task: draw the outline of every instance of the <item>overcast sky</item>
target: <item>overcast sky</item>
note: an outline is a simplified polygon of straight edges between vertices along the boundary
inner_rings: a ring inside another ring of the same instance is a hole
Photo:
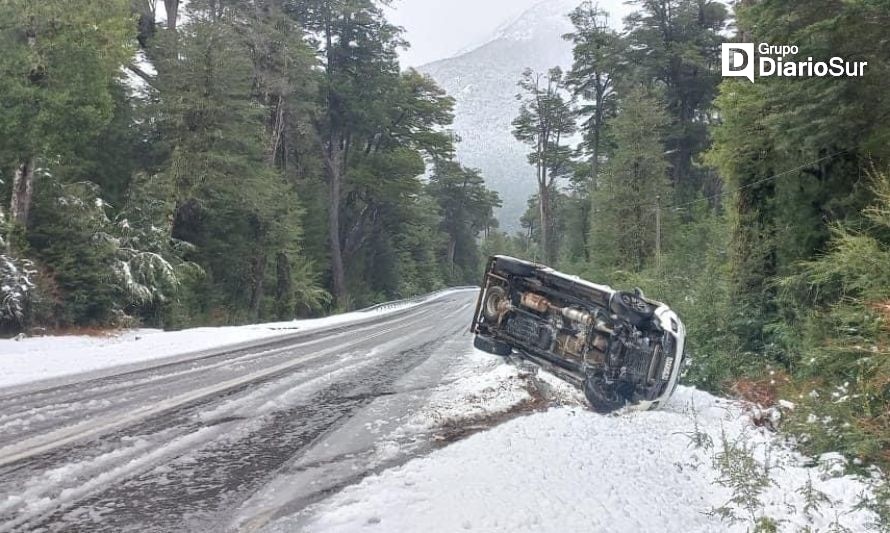
[[[411,49],[402,54],[402,66],[418,66],[440,59],[452,56],[482,42],[504,23],[512,20],[529,8],[543,0],[394,0],[387,17],[394,23],[406,29],[408,39],[412,44]],[[613,24],[620,24],[620,20],[630,9],[620,0],[600,0],[599,5],[613,14]]]
[[[439,59],[447,58],[481,44],[502,25],[513,20],[531,7],[546,0],[392,0],[392,6],[387,9],[387,18],[395,24],[405,28],[407,40],[412,44],[410,49],[401,53],[401,62],[403,67],[423,65]],[[598,0],[598,5],[612,14],[611,22],[620,28],[621,20],[631,9],[622,0]],[[156,7],[158,21],[166,20],[163,2],[158,1]],[[188,0],[182,0],[182,6],[186,4]],[[582,0],[576,0],[579,5]]]

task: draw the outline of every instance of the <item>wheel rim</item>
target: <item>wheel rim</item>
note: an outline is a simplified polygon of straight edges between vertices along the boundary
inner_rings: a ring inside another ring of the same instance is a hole
[[[483,313],[487,321],[491,322],[495,322],[499,319],[501,303],[506,299],[506,293],[502,287],[497,286],[489,288],[483,308]]]

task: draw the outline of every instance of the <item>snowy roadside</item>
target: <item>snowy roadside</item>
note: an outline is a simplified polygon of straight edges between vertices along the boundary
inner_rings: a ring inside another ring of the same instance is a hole
[[[532,364],[513,357],[508,365],[502,358],[474,349],[464,356],[461,364],[455,367],[439,387],[434,389],[423,407],[414,413],[390,438],[394,441],[403,440],[403,434],[424,435],[430,440],[444,446],[473,434],[487,430],[507,420],[556,405],[565,406],[583,406],[585,401],[581,392],[564,381]]]
[[[865,480],[844,475],[835,456],[812,460],[791,450],[765,429],[755,427],[742,405],[682,387],[664,411],[599,416],[581,407],[563,406],[514,419],[408,463],[367,478],[294,516],[280,521],[269,530],[344,531],[574,531],[638,532],[643,531],[746,531],[752,529],[748,505],[756,517],[766,516],[776,521],[779,531],[868,531],[874,518],[871,512],[854,508],[870,490]],[[769,479],[759,494],[750,488],[750,481],[760,475]],[[741,521],[734,523],[719,516],[720,512],[735,514]],[[446,401],[437,408],[447,419],[450,411]],[[716,483],[735,477],[734,489]],[[540,372],[538,377],[559,386],[558,381]],[[470,404],[461,417],[476,409]],[[482,382],[488,373],[479,373]]]
[[[276,477],[242,506],[234,519],[232,530],[298,531],[300,527],[291,523],[284,509],[311,504],[316,498],[357,482],[365,477],[428,454],[470,434],[486,430],[495,425],[539,407],[540,399],[528,372],[519,366],[507,364],[503,358],[474,350],[465,335],[448,341],[437,352],[394,384],[389,392],[377,397],[342,425],[328,433],[292,463],[277,473]],[[275,516],[285,516],[283,524],[274,520]]]
[[[366,310],[321,318],[235,327],[199,328],[170,332],[152,329],[136,329],[106,336],[51,336],[26,338],[19,340],[0,340],[0,388],[110,368],[122,365],[155,360],[243,343],[356,322],[410,308],[466,289],[455,289],[434,293],[423,299],[399,302]]]
[[[509,418],[536,410],[545,400],[528,370],[513,364],[506,364],[504,359],[471,348],[443,378],[441,384],[431,390],[417,409],[413,410],[392,430],[381,436],[376,445],[377,462],[382,464],[401,455],[411,455],[431,442],[441,447],[477,432],[487,430]]]

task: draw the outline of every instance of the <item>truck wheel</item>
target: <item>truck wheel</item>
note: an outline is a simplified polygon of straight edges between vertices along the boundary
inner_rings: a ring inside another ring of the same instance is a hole
[[[624,399],[617,397],[601,376],[589,376],[584,383],[584,394],[594,411],[601,414],[608,414],[625,407],[625,403]]]
[[[476,335],[474,342],[474,347],[482,351],[504,357],[509,356],[512,352],[512,347],[509,345],[486,336],[480,335]]]
[[[615,314],[637,327],[641,327],[648,322],[654,317],[655,308],[643,300],[635,294],[626,292],[619,292],[614,294],[610,301],[610,310]]]
[[[486,293],[483,308],[483,315],[486,321],[492,324],[496,324],[501,314],[501,309],[504,302],[509,303],[507,292],[504,288],[498,285],[494,285],[489,287]]]

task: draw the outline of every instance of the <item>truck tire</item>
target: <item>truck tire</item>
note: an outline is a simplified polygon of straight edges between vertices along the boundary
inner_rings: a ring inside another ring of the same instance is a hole
[[[497,285],[492,285],[487,289],[482,309],[482,314],[486,322],[493,324],[497,323],[500,315],[499,309],[504,302],[509,303],[509,297],[504,287]]]
[[[483,335],[476,335],[474,341],[474,347],[482,351],[495,355],[504,357],[509,356],[512,352],[512,346]]]
[[[616,398],[601,376],[589,376],[584,383],[584,394],[594,411],[601,414],[608,414],[625,407],[626,402],[622,399]]]
[[[610,309],[613,313],[637,327],[642,327],[653,319],[655,308],[635,294],[627,292],[616,292],[610,300]]]

